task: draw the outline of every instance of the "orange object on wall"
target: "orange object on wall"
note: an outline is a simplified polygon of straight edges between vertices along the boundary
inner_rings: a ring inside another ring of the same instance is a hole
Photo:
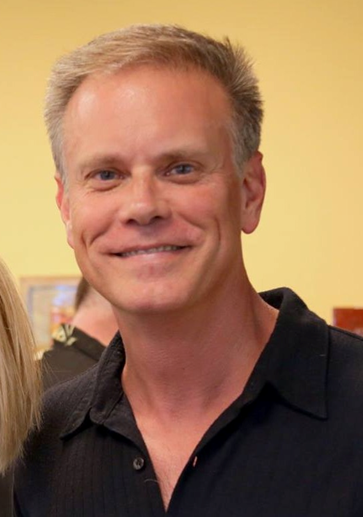
[[[363,308],[333,308],[333,325],[350,331],[363,336]]]

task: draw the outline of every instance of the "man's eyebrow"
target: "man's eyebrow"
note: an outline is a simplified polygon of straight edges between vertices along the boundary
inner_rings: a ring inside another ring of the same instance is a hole
[[[157,154],[150,159],[151,164],[152,163],[172,162],[176,161],[190,159],[204,159],[210,154],[207,150],[199,148],[188,147],[172,150]],[[114,167],[124,165],[127,161],[121,153],[113,153],[111,154],[97,154],[81,162],[80,167],[81,170],[103,167]]]
[[[157,158],[156,156],[156,161],[160,160],[161,161],[176,161],[188,159],[198,159],[207,157],[209,154],[207,150],[194,148],[190,147],[191,148],[184,148],[172,150],[161,154]]]
[[[97,154],[81,162],[80,167],[81,170],[96,168],[101,167],[111,167],[116,165],[123,161],[122,156],[116,153],[114,154]]]

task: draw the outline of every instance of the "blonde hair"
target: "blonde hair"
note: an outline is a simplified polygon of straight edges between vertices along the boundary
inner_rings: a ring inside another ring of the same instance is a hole
[[[0,473],[4,473],[7,468],[16,457],[21,454],[23,443],[30,429],[39,425],[40,415],[40,376],[39,367],[35,359],[35,347],[32,332],[28,318],[20,296],[15,285],[14,280],[4,262],[0,260]]]
[[[45,103],[45,119],[51,143],[54,160],[61,177],[65,180],[64,161],[62,157],[63,135],[63,118],[69,100],[80,85],[89,75],[97,73],[115,73],[126,67],[141,65],[153,65],[170,68],[184,69],[193,68],[207,72],[221,83],[229,98],[232,108],[231,135],[233,140],[236,165],[240,166],[259,148],[261,128],[263,114],[262,103],[257,80],[252,69],[251,63],[242,47],[231,44],[228,38],[218,42],[211,38],[175,25],[134,25],[129,27],[102,35],[61,58],[54,66],[49,79]]]

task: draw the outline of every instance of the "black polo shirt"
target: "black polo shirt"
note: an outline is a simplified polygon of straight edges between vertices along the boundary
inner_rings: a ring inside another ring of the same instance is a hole
[[[174,490],[168,511],[164,510],[160,492],[152,464],[120,382],[120,376],[125,358],[120,336],[114,339],[97,366],[79,377],[50,390],[46,398],[43,430],[29,442],[25,463],[19,465],[16,484],[16,501],[19,515],[33,517],[235,517],[363,517],[363,340],[357,336],[327,326],[325,322],[309,311],[301,300],[291,290],[283,289],[261,294],[267,302],[280,309],[276,327],[256,366],[242,394],[211,426],[193,452]]]

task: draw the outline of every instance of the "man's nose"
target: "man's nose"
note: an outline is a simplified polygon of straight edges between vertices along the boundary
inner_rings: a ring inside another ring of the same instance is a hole
[[[157,220],[166,219],[170,214],[170,207],[163,191],[163,186],[157,178],[148,176],[139,177],[131,179],[129,185],[127,186],[120,210],[121,217],[124,223],[135,223],[143,226],[148,225]]]

